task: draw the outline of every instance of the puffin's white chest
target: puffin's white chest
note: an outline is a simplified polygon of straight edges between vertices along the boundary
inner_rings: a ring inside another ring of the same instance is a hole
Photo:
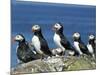
[[[83,54],[80,49],[79,44],[79,42],[74,42],[74,46],[75,48],[79,53],[81,56]]]
[[[61,44],[61,42],[60,44],[61,39],[59,35],[55,33],[54,36],[54,38],[53,38],[56,45],[64,51],[65,49]]]
[[[41,47],[40,42],[38,37],[34,35],[32,39],[32,44],[38,53],[43,54],[43,52],[39,49],[41,49],[40,45]]]
[[[87,47],[90,53],[93,53],[93,48],[91,44],[88,44]]]

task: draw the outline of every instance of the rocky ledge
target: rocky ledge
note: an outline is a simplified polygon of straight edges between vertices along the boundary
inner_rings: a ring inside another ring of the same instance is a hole
[[[78,57],[72,56],[64,57],[60,56],[58,57],[54,57],[42,60],[40,59],[32,61],[27,63],[19,64],[15,67],[11,69],[11,75],[15,75],[24,74],[22,73],[27,74],[39,73],[50,72],[54,72],[65,71],[69,71],[84,70],[89,70],[96,69],[96,63],[95,59],[85,55]]]

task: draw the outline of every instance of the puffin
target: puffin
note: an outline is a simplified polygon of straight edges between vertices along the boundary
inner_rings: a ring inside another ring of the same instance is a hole
[[[53,26],[53,29],[55,33],[54,34],[53,38],[54,42],[55,43],[57,47],[61,49],[60,51],[60,55],[75,55],[79,52],[75,51],[75,49],[74,48],[67,39],[63,33],[63,26],[59,21],[57,24],[56,22]]]
[[[72,37],[73,37],[74,43],[73,41],[74,47],[78,52],[80,56],[81,55],[85,54],[90,56],[90,54],[87,47],[81,39],[81,36],[79,32],[75,32]]]
[[[95,40],[95,36],[92,34],[91,33],[88,37],[89,40],[88,41],[87,47],[93,58],[94,56],[95,58],[96,52],[96,47]]]
[[[48,44],[47,43],[47,42],[42,34],[42,30],[40,26],[38,25],[33,25],[32,27],[32,31],[34,34],[32,38],[32,44],[34,47],[37,53],[39,53],[41,55],[41,59],[51,57],[52,55],[51,49],[50,51]]]
[[[14,37],[14,41],[17,42],[18,42],[18,44],[16,50],[17,57],[18,59],[18,63],[25,63],[29,62],[33,60],[39,59],[39,57],[33,47],[31,47],[31,46],[26,40],[25,38],[22,34],[18,34]]]

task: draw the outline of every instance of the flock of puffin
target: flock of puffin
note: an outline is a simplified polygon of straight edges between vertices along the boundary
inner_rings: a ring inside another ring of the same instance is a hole
[[[53,27],[54,33],[55,31],[53,38],[54,42],[58,48],[56,49],[50,50],[47,42],[42,34],[42,30],[40,26],[38,25],[33,25],[32,30],[33,33],[34,31],[33,39],[32,37],[32,42],[30,43],[26,41],[25,37],[21,34],[16,35],[14,38],[15,41],[18,42],[17,50],[16,52],[19,63],[20,62],[26,63],[30,61],[38,59],[42,59],[54,56],[78,56],[78,57],[84,54],[92,57],[96,57],[96,41],[95,41],[96,39],[94,35],[93,34],[89,35],[88,42],[87,46],[86,44],[85,46],[84,42],[82,42],[80,33],[76,32],[74,33],[72,37],[73,37],[73,45],[70,44],[70,43],[63,33],[63,29],[64,29],[62,24],[60,23],[56,23]]]

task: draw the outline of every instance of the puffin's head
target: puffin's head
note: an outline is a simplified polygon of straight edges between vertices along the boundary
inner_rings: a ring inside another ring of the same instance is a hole
[[[79,40],[81,36],[80,37],[80,33],[76,32],[73,34],[74,41],[75,40]]]
[[[63,31],[63,27],[61,23],[59,23],[61,22],[57,23],[53,26],[53,30],[57,32],[58,31]]]
[[[36,32],[41,31],[41,27],[38,25],[33,25],[32,30],[32,32]]]
[[[89,36],[89,40],[95,40],[95,36],[92,34],[90,35]]]
[[[18,42],[26,41],[25,40],[25,39],[23,35],[21,34],[19,34],[15,36],[14,40]]]

